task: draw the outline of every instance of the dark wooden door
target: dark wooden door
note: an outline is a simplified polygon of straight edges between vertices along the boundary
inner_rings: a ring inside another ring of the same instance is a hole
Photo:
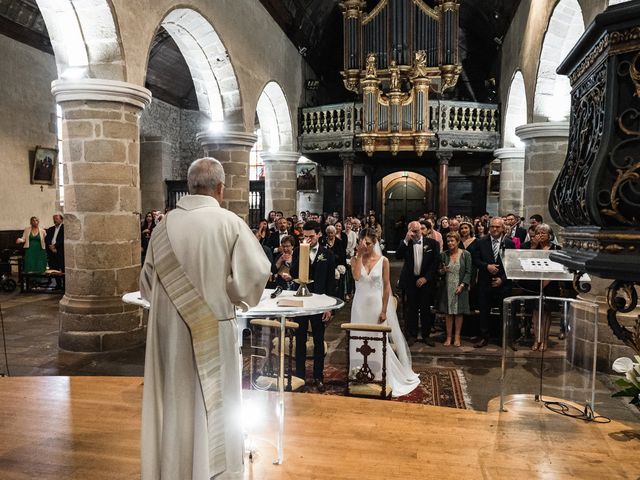
[[[404,219],[405,226],[410,221],[418,219],[428,208],[428,204],[424,190],[417,184],[413,182],[408,181],[397,183],[385,193],[385,216],[383,226],[384,230],[383,235],[386,241],[387,249],[394,250],[405,234],[407,229],[398,228],[398,222]]]

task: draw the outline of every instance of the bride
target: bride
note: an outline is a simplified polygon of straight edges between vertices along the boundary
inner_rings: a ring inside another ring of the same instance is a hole
[[[412,371],[410,353],[405,339],[400,329],[394,303],[390,302],[389,261],[383,256],[378,243],[375,230],[367,228],[360,232],[356,254],[351,260],[352,273],[356,283],[356,289],[351,308],[351,323],[378,323],[388,325],[392,330],[389,335],[390,344],[387,349],[387,386],[391,387],[393,397],[407,395],[419,385],[419,376]],[[368,356],[367,361],[377,380],[381,380],[382,358],[382,347],[371,345],[377,351]],[[355,350],[364,343],[359,340],[351,340],[350,349],[350,372],[360,368],[362,364],[362,355]]]

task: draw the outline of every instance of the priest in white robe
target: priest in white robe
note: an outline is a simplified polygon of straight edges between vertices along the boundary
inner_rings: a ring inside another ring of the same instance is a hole
[[[154,231],[141,273],[140,284],[142,296],[150,301],[144,377],[141,449],[142,480],[209,480],[213,478],[240,478],[243,470],[243,443],[239,409],[241,405],[240,348],[234,307],[243,303],[252,306],[258,303],[270,272],[270,264],[257,240],[243,220],[233,213],[220,207],[224,189],[224,171],[217,159],[205,158],[195,161],[188,170],[189,196],[183,197],[163,221],[167,233]],[[216,392],[221,400],[215,416],[208,407],[206,391],[214,389],[208,379],[202,377],[197,353],[196,336],[211,336],[208,327],[194,332],[179,312],[160,265],[163,255],[171,249],[191,288],[180,289],[198,292],[201,304],[217,321],[217,342],[204,338],[219,354]],[[215,455],[213,442],[222,447]]]

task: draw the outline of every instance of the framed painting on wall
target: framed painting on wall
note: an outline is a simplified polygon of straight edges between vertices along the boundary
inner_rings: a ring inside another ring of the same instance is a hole
[[[318,165],[313,162],[305,162],[296,164],[296,180],[297,190],[303,192],[318,192]]]
[[[57,149],[40,147],[38,146],[35,151],[35,156],[31,173],[31,184],[41,184],[52,185],[54,184],[56,169],[58,152]]]

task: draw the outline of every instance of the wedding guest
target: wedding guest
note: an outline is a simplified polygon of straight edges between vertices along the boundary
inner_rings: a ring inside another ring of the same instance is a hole
[[[506,224],[509,228],[508,237],[514,240],[514,238],[519,239],[519,242],[513,242],[516,243],[516,248],[519,248],[521,244],[525,242],[527,234],[527,230],[520,226],[520,219],[514,213],[509,213],[506,220]]]
[[[472,271],[472,255],[466,250],[460,249],[461,237],[457,232],[449,232],[447,236],[447,249],[440,254],[440,274],[445,276],[444,284],[440,290],[438,310],[446,315],[446,337],[445,346],[450,346],[452,342],[452,334],[455,326],[454,346],[461,347],[461,332],[463,321],[463,314],[470,314],[469,301],[469,289]]]
[[[382,228],[380,224],[378,222],[376,218],[375,214],[370,214],[367,218],[367,226],[368,228],[372,228],[376,233],[377,240],[380,241],[382,237]]]
[[[346,247],[348,240],[346,233],[345,234],[343,224],[341,221],[337,221],[334,225],[336,229],[336,237],[341,240],[346,250]]]
[[[449,220],[449,231],[446,233],[453,232],[458,232],[460,226],[460,222],[457,218],[453,218]]]
[[[536,302],[536,307],[533,311],[532,315],[532,319],[534,334],[534,342],[532,348],[533,351],[539,350],[544,352],[547,348],[548,340],[551,322],[551,312],[556,303],[546,302],[541,322],[540,329],[538,320],[539,316],[538,303]],[[557,250],[561,248],[559,245],[552,243],[553,231],[549,224],[539,223],[535,230],[534,240],[532,242],[532,249],[543,250]],[[544,280],[542,283],[543,289],[543,293],[545,297],[558,297],[561,295],[559,281]]]
[[[279,253],[279,248],[283,237],[287,236],[292,235],[292,231],[288,229],[288,222],[286,218],[280,217],[276,222],[277,227],[277,231],[271,233],[266,241],[266,245],[271,248],[273,253]],[[294,247],[298,244],[294,244]]]
[[[449,218],[445,216],[438,218],[437,225],[437,229],[444,238],[449,231]]]
[[[276,230],[276,212],[272,210],[268,213],[267,217],[268,223],[268,228],[271,232]]]
[[[488,346],[490,331],[490,313],[492,306],[502,310],[503,299],[511,294],[511,282],[507,279],[502,259],[504,249],[512,249],[516,247],[510,239],[504,237],[504,222],[501,217],[493,217],[490,222],[489,234],[483,238],[477,241],[477,247],[474,252],[473,260],[478,272],[478,296],[480,315],[481,340],[473,346],[480,348]],[[502,325],[502,315],[499,316],[499,325]]]
[[[295,239],[291,236],[284,236],[281,242],[279,252],[275,257],[272,263],[272,273],[274,280],[276,286],[280,286],[284,290],[295,290],[296,286],[290,273]]]
[[[332,225],[328,225],[325,230],[325,235],[321,239],[321,244],[323,245],[334,254],[335,260],[336,265],[345,265],[346,261],[346,247],[338,237],[337,239],[337,229]]]
[[[23,271],[29,273],[44,273],[47,267],[47,257],[45,241],[46,231],[39,227],[39,219],[34,216],[30,218],[30,226],[24,229],[22,237],[18,238],[16,241],[17,244],[22,244],[24,249],[24,258]]]
[[[408,305],[406,322],[407,328],[407,341],[410,347],[414,344],[417,338],[420,320],[420,326],[423,342],[430,346],[436,345],[429,337],[433,323],[433,316],[430,309],[433,304],[434,282],[436,276],[440,251],[438,243],[433,239],[423,236],[420,223],[416,221],[409,222],[407,235],[399,244],[396,250],[396,258],[404,261],[400,276],[399,283],[406,296]]]
[[[443,248],[443,239],[440,233],[433,229],[433,223],[429,220],[423,220],[420,222],[421,226],[422,235],[430,238],[437,241],[440,248],[441,252]]]
[[[514,237],[513,231],[514,233],[514,227],[508,226],[505,222],[505,236],[506,238],[510,238],[512,240],[514,244],[516,249],[520,249],[521,247],[521,241],[519,237],[515,236]]]
[[[268,221],[265,219],[261,219],[259,222],[256,234],[256,238],[261,245],[266,245],[270,232],[268,226]]]
[[[47,248],[48,265],[50,269],[64,272],[65,268],[64,247],[64,231],[63,216],[60,214],[54,214],[53,219],[54,225],[50,227],[46,230],[46,236],[45,241]],[[54,277],[57,291],[63,289],[62,279],[59,275]]]
[[[480,222],[475,226],[475,236],[477,239],[481,239],[485,237],[487,233],[484,223]]]
[[[156,225],[154,221],[153,213],[150,211],[147,212],[143,221],[141,225],[141,260],[143,264],[144,262],[149,242],[152,232]]]

